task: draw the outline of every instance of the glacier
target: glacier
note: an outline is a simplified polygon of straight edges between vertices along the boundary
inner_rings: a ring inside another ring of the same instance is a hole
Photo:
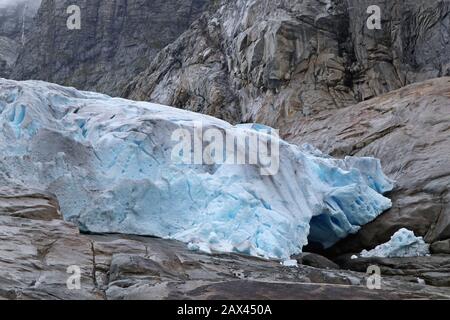
[[[309,145],[299,146],[286,143],[275,134],[269,135],[262,126],[255,124],[233,125],[213,117],[146,102],[136,102],[39,81],[16,81],[0,79],[0,183],[22,185],[52,192],[57,196],[65,219],[77,223],[82,231],[94,233],[121,233],[153,236],[183,241],[193,250],[209,252],[237,252],[266,258],[287,259],[301,251],[308,241],[320,244],[326,248],[353,233],[391,207],[391,201],[382,194],[393,189],[393,181],[384,175],[379,160],[367,157],[332,158]],[[174,130],[184,129],[192,132],[200,121],[203,127],[229,131],[239,137],[254,135],[279,142],[279,171],[273,175],[261,175],[261,165],[250,164],[238,165],[217,163],[207,164],[184,164],[173,161],[172,151],[176,142],[171,139]]]
[[[370,251],[364,250],[359,255],[364,258],[375,257],[387,258],[408,257],[416,257],[430,255],[429,244],[425,243],[422,237],[416,237],[413,231],[409,230],[405,228],[402,228],[393,235],[389,241],[376,247]]]

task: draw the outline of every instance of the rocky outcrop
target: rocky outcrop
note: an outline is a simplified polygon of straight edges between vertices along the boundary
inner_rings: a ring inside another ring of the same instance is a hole
[[[124,235],[82,235],[75,226],[59,219],[57,202],[51,195],[22,188],[2,189],[0,200],[0,299],[250,299],[412,299],[416,298],[437,299],[450,299],[450,290],[406,281],[402,278],[384,276],[381,290],[367,290],[365,273],[309,267],[301,265],[297,268],[284,267],[277,261],[264,260],[240,255],[208,255],[188,250],[184,244],[175,241]],[[11,212],[24,211],[24,207],[28,207],[28,214],[15,215]],[[77,271],[81,277],[79,288],[76,279]],[[17,208],[16,202],[21,203],[22,209]]]
[[[306,252],[299,255],[293,257],[297,260],[297,262],[303,265],[324,269],[334,269],[336,270],[340,268],[337,264],[323,256],[313,253]]]
[[[438,241],[432,244],[430,250],[431,248],[431,252],[437,254],[450,254],[450,239],[447,240],[439,241]]]
[[[18,186],[14,187],[6,187],[2,186],[0,189],[0,211],[2,215],[7,215],[13,217],[17,217],[36,220],[50,221],[56,219],[61,219],[62,215],[59,211],[59,205],[54,195],[34,190],[26,189]]]
[[[284,134],[292,133],[296,122],[326,110],[335,110],[388,92],[414,82],[449,74],[449,42],[450,6],[448,2],[437,2],[410,0],[383,1],[335,0],[320,1],[314,0],[296,1],[240,0],[221,2],[217,9],[207,13],[176,41],[165,49],[153,60],[152,64],[127,87],[123,95],[135,99],[150,100],[217,116],[232,122],[257,122],[281,129]],[[367,10],[370,5],[377,5],[381,8],[382,30],[369,30],[366,26]]]
[[[117,95],[117,88],[121,88],[134,76],[141,72],[161,49],[176,39],[199,16],[208,0],[178,0],[174,1],[154,0],[116,0],[112,1],[94,0],[43,0],[37,16],[33,31],[20,54],[12,75],[15,79],[37,79],[110,94]],[[80,9],[81,29],[68,30],[67,22],[70,15],[66,11],[70,5],[78,5]]]
[[[351,259],[348,254],[337,259],[337,261],[344,269],[365,272],[369,266],[374,265],[379,266],[382,274],[392,276],[397,278],[408,279],[413,282],[422,281],[427,284],[430,285],[442,287],[450,287],[450,255],[434,255],[427,257],[399,258],[365,258]]]
[[[388,241],[395,232],[404,227],[414,231],[416,235],[423,236],[428,243],[450,238],[450,196],[449,192],[450,182],[450,155],[448,151],[450,147],[450,115],[449,111],[450,99],[450,77],[414,84],[374,99],[336,111],[322,113],[297,122],[295,133],[287,138],[299,144],[311,143],[326,152],[338,157],[346,155],[365,156],[373,156],[381,159],[383,168],[387,175],[396,180],[396,187],[389,196],[393,202],[393,208],[362,228],[358,233],[345,239],[332,250],[335,255],[347,252],[359,252],[363,249],[371,249],[377,245]]]

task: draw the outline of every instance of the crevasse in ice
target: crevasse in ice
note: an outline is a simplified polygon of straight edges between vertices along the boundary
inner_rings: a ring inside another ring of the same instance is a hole
[[[188,243],[190,248],[206,251],[239,252],[263,257],[286,259],[302,250],[308,239],[328,247],[372,220],[392,205],[382,194],[392,189],[392,182],[382,172],[380,162],[372,158],[348,157],[344,159],[334,159],[307,145],[301,147],[289,144],[273,134],[269,139],[277,139],[280,147],[279,170],[275,175],[263,175],[258,164],[236,165],[216,163],[205,165],[188,165],[173,161],[173,149],[177,142],[172,139],[173,131],[183,129],[193,133],[199,121],[204,127],[230,131],[238,138],[254,134],[267,140],[269,135],[261,125],[247,125],[233,126],[216,118],[150,103],[125,100],[37,81],[18,82],[0,79],[0,183],[22,184],[52,192],[58,197],[65,219],[76,222],[83,231],[139,234],[175,239]]]
[[[392,258],[397,257],[410,257],[425,256],[430,253],[429,249],[429,245],[425,242],[423,238],[415,236],[414,232],[404,228],[402,228],[394,234],[388,242],[384,243],[369,251],[363,250],[360,255],[365,258],[372,257]]]

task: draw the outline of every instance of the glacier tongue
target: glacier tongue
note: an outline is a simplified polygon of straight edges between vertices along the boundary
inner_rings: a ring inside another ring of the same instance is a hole
[[[57,195],[65,219],[76,222],[83,231],[140,234],[176,239],[188,243],[190,248],[206,251],[238,252],[270,258],[288,259],[292,255],[300,252],[309,239],[328,247],[372,220],[392,205],[382,194],[392,189],[392,182],[382,172],[380,163],[377,159],[349,157],[342,159],[334,159],[307,145],[299,147],[280,140],[274,135],[270,139],[277,139],[280,146],[279,172],[274,175],[262,175],[259,165],[234,165],[217,163],[210,165],[188,165],[172,162],[172,151],[176,143],[171,138],[175,129],[195,130],[195,124],[201,122],[204,128],[228,130],[237,136],[264,135],[259,125],[234,126],[218,119],[173,108],[144,102],[135,102],[77,90],[39,81],[18,82],[0,79],[0,183],[14,183],[47,190]]]

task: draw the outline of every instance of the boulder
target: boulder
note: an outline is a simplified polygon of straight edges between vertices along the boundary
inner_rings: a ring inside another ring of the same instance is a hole
[[[432,253],[437,254],[450,254],[450,239],[446,239],[448,240],[438,241],[432,244],[430,248]]]
[[[301,254],[294,257],[298,262],[300,264],[317,268],[326,269],[332,269],[336,270],[340,268],[338,264],[337,264],[325,257],[318,254],[305,252]]]

